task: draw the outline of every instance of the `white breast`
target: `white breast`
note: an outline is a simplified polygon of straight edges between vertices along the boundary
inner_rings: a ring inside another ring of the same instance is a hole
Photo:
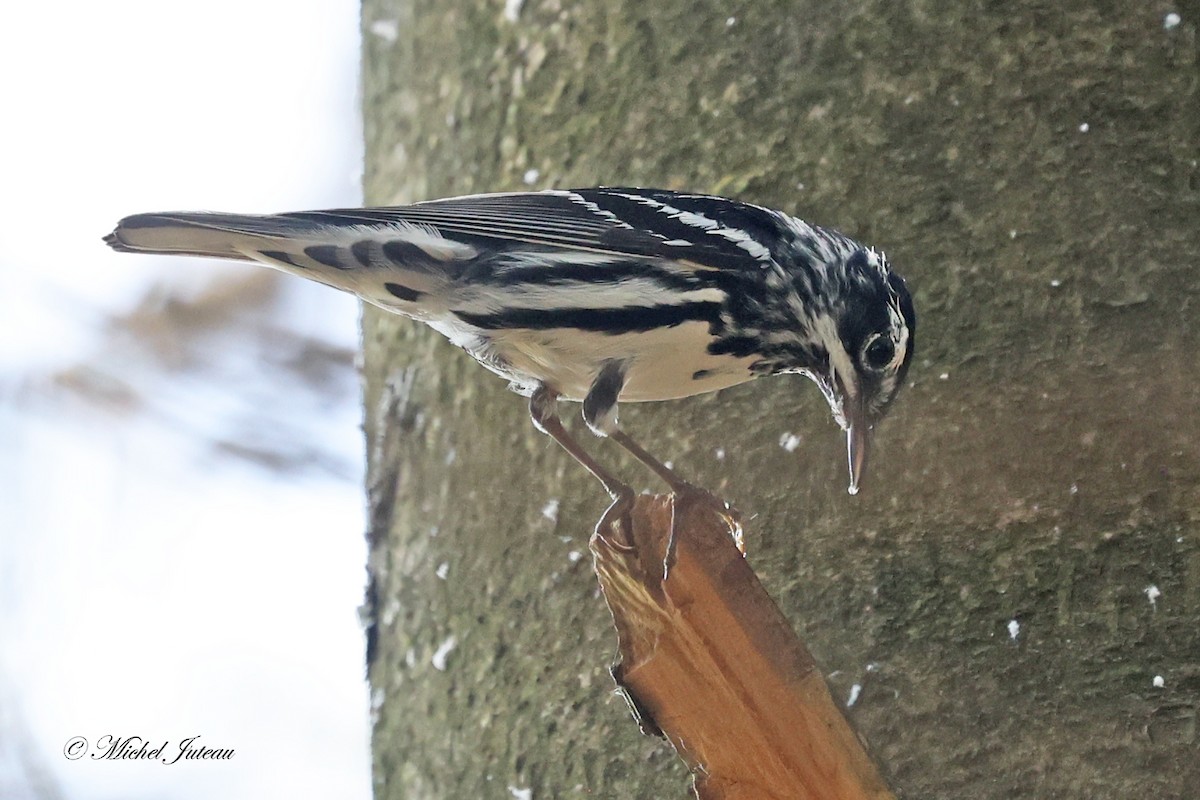
[[[452,317],[443,317],[429,324],[493,371],[513,382],[517,390],[526,395],[543,382],[569,400],[582,401],[605,363],[616,360],[626,364],[626,384],[619,399],[626,402],[658,401],[705,393],[745,382],[755,377],[748,368],[754,359],[709,355],[706,348],[712,339],[705,322],[694,322],[648,331],[614,335],[578,330],[555,330],[549,331],[514,329],[483,331]]]

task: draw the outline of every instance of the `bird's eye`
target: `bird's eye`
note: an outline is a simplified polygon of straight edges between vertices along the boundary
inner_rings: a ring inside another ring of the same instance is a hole
[[[881,370],[891,363],[895,355],[895,346],[891,339],[884,335],[876,334],[863,349],[863,358],[867,366],[876,370]]]

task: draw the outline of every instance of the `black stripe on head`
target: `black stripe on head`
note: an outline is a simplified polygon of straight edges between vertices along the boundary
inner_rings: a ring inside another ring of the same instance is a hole
[[[309,269],[307,265],[297,262],[293,255],[284,251],[277,251],[259,250],[259,254],[264,257],[273,261],[277,261],[301,269]]]
[[[388,282],[383,285],[389,293],[398,298],[407,302],[418,302],[423,293],[398,283]]]
[[[516,328],[536,330],[573,329],[597,332],[613,335],[672,327],[691,321],[702,321],[714,326],[720,323],[720,304],[715,302],[692,302],[692,303],[612,308],[512,308],[489,314],[474,314],[463,312],[454,312],[463,322],[488,330]]]
[[[331,245],[315,245],[304,248],[304,252],[306,256],[326,266],[340,270],[349,268],[342,258],[342,252],[341,248]]]

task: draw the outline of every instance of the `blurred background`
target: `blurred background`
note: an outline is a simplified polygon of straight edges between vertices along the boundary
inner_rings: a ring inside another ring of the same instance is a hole
[[[268,212],[360,203],[359,10],[356,0],[316,0],[299,7],[281,0],[214,0],[201,6],[134,0],[21,5],[0,12],[0,102],[6,120],[0,153],[0,755],[0,799],[369,797],[368,703],[359,620],[365,560],[356,304],[348,297],[249,265],[117,255],[100,242],[119,217],[141,211],[192,209]],[[84,736],[94,754],[105,737],[141,737],[155,746],[197,736],[196,745],[235,750],[231,760],[163,763],[65,758],[67,741]],[[367,35],[396,35],[386,25]]]

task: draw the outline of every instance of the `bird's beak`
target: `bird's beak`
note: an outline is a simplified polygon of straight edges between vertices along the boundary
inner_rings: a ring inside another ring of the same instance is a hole
[[[850,481],[848,490],[851,495],[857,495],[864,475],[869,453],[872,427],[860,402],[851,401],[846,409],[847,435],[847,446]]]

